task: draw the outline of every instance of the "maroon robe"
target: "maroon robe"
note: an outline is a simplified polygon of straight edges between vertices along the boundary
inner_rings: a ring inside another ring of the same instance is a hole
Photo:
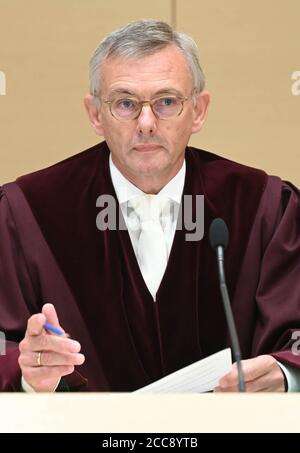
[[[299,192],[293,186],[263,172],[193,148],[186,148],[186,177],[183,194],[205,194],[205,233],[202,241],[185,241],[185,229],[176,231],[167,267],[154,303],[141,274],[127,231],[101,231],[96,228],[97,197],[102,194],[115,195],[109,171],[109,151],[105,142],[43,170],[22,177],[0,189],[0,328],[10,341],[6,355],[0,356],[0,390],[20,390],[20,374],[17,343],[23,338],[28,317],[39,311],[46,301],[55,304],[62,327],[81,343],[86,362],[65,379],[72,390],[113,391],[132,391],[219,350],[229,344],[225,317],[219,290],[215,256],[210,247],[207,233],[213,217],[222,217],[229,227],[230,241],[226,254],[227,281],[243,357],[248,358],[269,353],[283,362],[300,367],[300,356],[291,353],[292,332],[300,329],[300,223]]]

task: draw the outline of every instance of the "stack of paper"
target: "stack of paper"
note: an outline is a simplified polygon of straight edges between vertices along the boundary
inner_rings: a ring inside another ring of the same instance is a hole
[[[135,391],[136,392],[162,393],[183,392],[190,392],[201,393],[213,390],[218,384],[220,378],[229,372],[232,364],[230,347],[183,368],[152,383]]]

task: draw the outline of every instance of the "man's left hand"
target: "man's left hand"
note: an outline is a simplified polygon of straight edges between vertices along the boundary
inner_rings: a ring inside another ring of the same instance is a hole
[[[275,358],[269,355],[262,355],[252,359],[242,360],[241,362],[244,375],[245,385],[246,392],[285,392],[284,376],[283,372],[277,362]],[[234,363],[229,373],[222,377],[218,386],[214,390],[214,392],[238,392],[238,375],[236,363]]]

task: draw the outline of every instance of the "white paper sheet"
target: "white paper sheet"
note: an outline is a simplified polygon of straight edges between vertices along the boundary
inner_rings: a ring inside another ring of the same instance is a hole
[[[218,384],[220,378],[230,371],[232,365],[231,352],[230,348],[227,348],[208,357],[183,368],[152,383],[135,391],[134,393],[139,392],[159,393],[190,392],[201,393],[213,390]]]

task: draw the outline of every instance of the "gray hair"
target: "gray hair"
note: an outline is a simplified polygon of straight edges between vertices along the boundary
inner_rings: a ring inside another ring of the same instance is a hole
[[[140,58],[151,55],[171,44],[176,45],[183,54],[187,61],[191,74],[193,83],[193,87],[196,92],[200,92],[204,89],[205,83],[205,78],[199,62],[198,51],[197,45],[192,38],[183,33],[174,31],[171,26],[164,22],[156,20],[149,19],[132,22],[121,28],[109,34],[98,46],[94,52],[89,65],[90,93],[95,99],[99,98],[100,92],[101,67],[104,61],[109,58],[115,56],[129,58]]]

